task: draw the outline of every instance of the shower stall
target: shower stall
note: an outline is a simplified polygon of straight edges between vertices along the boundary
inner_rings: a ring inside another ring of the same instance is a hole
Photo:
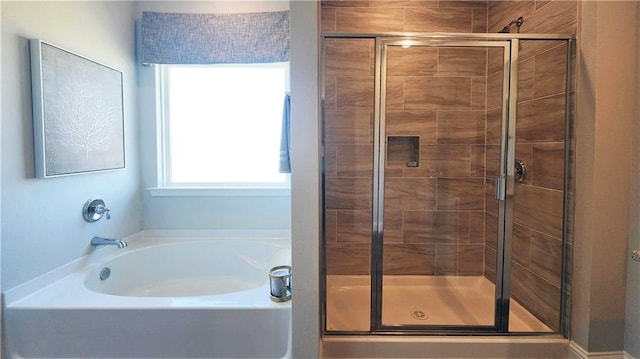
[[[572,36],[524,34],[330,34],[322,35],[323,246],[322,255],[323,329],[327,334],[428,333],[440,334],[553,333],[568,335],[570,284],[572,164],[572,68],[574,41]]]

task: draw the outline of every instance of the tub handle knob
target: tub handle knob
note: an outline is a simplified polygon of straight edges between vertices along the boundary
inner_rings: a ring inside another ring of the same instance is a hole
[[[91,198],[84,204],[82,213],[85,220],[90,223],[95,222],[105,216],[108,221],[110,218],[110,210],[106,207],[105,203],[102,199],[96,198]]]

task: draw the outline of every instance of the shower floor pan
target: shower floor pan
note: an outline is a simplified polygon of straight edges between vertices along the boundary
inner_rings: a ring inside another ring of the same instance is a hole
[[[399,276],[385,276],[383,283],[383,303],[382,324],[387,325],[494,325],[495,285],[482,276]],[[327,331],[370,331],[370,276],[363,276],[327,275]],[[509,332],[554,332],[514,300],[510,301]]]

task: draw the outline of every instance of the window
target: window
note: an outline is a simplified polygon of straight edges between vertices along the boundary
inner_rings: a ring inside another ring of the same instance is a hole
[[[163,100],[162,133],[162,154],[161,187],[176,188],[289,188],[289,175],[279,173],[279,156],[284,96],[287,89],[288,63],[283,63],[269,64],[195,65],[161,65],[159,73]]]

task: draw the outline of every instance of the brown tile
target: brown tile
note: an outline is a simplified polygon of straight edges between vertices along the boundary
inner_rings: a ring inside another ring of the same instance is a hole
[[[525,185],[515,186],[514,220],[533,229],[558,238],[562,238],[563,212],[563,192]]]
[[[421,145],[432,144],[436,144],[436,113],[432,111],[387,111],[385,115],[385,132],[387,136],[419,136]]]
[[[330,143],[370,143],[370,129],[372,125],[372,117],[370,112],[365,110],[341,110],[339,111],[325,111],[325,120],[324,124],[325,128],[325,142]]]
[[[402,212],[398,211],[384,211],[384,228],[383,232],[384,238],[384,243],[401,243],[403,240],[402,236],[403,216]]]
[[[528,271],[517,263],[513,263],[512,267],[511,286],[511,294],[517,301],[533,314],[544,322],[548,326],[557,331],[559,327],[560,302],[561,296],[559,290],[536,275]]]
[[[337,211],[333,210],[325,210],[325,241],[334,243],[337,242]]]
[[[484,257],[485,261],[484,266],[484,276],[489,280],[495,284],[496,280],[496,262],[497,256],[496,251],[485,245],[484,252]]]
[[[498,72],[503,73],[504,71],[504,48],[497,48],[487,48],[488,55],[487,64],[487,71],[488,75],[494,74]]]
[[[487,178],[484,185],[485,194],[484,192],[485,204],[485,209],[487,213],[497,216],[499,208],[499,203],[496,197],[495,178]]]
[[[518,115],[516,124],[517,142],[560,142],[564,140],[565,109],[565,99],[564,95],[558,95],[550,97],[525,102],[517,104],[517,111]]]
[[[471,110],[486,110],[487,81],[487,77],[472,77]]]
[[[405,109],[412,110],[469,110],[471,106],[471,78],[443,77],[406,77],[404,85],[404,103]]]
[[[399,211],[418,210],[427,210],[435,207],[435,185],[436,181],[432,179],[422,178],[385,178],[385,189],[384,198],[385,208],[389,210]]]
[[[469,243],[475,243],[484,244],[485,226],[485,217],[484,212],[476,211],[470,211],[469,214],[469,220],[470,226],[469,233]]]
[[[337,237],[337,242],[342,243],[371,243],[372,235],[372,211],[346,210],[337,211],[337,225],[336,229]]]
[[[374,99],[374,84],[373,77],[365,76],[359,77],[338,77],[336,82],[336,101],[338,109],[350,108],[373,109]]]
[[[465,179],[439,178],[437,182],[437,208],[440,210],[484,210],[483,182],[481,179],[469,178]]]
[[[430,177],[469,177],[471,174],[471,166],[470,147],[467,145],[427,145],[421,146],[420,153],[420,165],[421,173]]]
[[[495,252],[497,250],[498,230],[498,219],[497,215],[489,214],[491,213],[485,213],[485,246],[492,248]]]
[[[500,145],[487,145],[485,149],[486,153],[486,177],[492,181],[499,176],[500,170],[500,162],[501,158],[500,153]]]
[[[335,16],[335,8],[331,7],[321,7],[320,32],[335,32],[336,27]]]
[[[521,28],[521,32],[526,33],[554,33],[575,34],[577,31],[577,1],[553,1],[539,9],[532,16],[528,16]]]
[[[560,289],[562,274],[562,244],[561,240],[534,231],[532,234],[531,249],[531,270],[538,275],[556,287]]]
[[[325,182],[326,187],[325,192],[326,209],[351,209],[370,210],[371,205],[370,186],[371,188],[370,179],[366,178],[328,178]]]
[[[431,76],[435,74],[437,70],[438,60],[438,51],[436,48],[420,46],[403,47],[401,46],[389,46],[387,54],[387,76]]]
[[[519,45],[519,57],[521,61],[529,59],[537,55],[541,54],[558,46],[564,42],[563,40],[522,40]]]
[[[512,259],[518,262],[518,263],[526,268],[530,268],[531,262],[531,231],[528,227],[515,223],[513,224],[512,247]]]
[[[559,190],[563,190],[564,184],[564,143],[547,143],[543,144],[533,144],[533,163],[534,169],[533,184],[536,186]]]
[[[438,111],[437,116],[437,144],[485,144],[485,111]]]
[[[486,122],[486,126],[487,130],[486,135],[486,144],[499,145],[501,140],[502,134],[502,109],[498,108],[498,109],[487,111]]]
[[[520,61],[518,65],[518,86],[517,101],[521,102],[533,99],[534,95],[534,66],[535,64],[533,56],[527,60]]]
[[[487,109],[490,110],[501,108],[503,103],[503,72],[497,72],[488,76],[487,85]]]
[[[483,145],[471,145],[471,168],[470,177],[485,177],[485,151],[486,147]]]
[[[337,106],[336,105],[336,76],[325,76],[325,88],[323,96],[323,105],[325,110],[335,110]]]
[[[533,158],[533,144],[516,144],[515,150],[515,158],[525,163],[526,175],[523,181],[515,184],[517,185],[521,185],[523,184],[528,185],[532,183],[532,178],[534,177],[535,169]]]
[[[508,1],[500,0],[488,0],[488,7],[489,16],[488,25],[489,23],[488,32],[491,33],[495,33],[501,30],[501,29],[519,16],[531,14],[535,9],[535,0]]]
[[[405,8],[405,15],[404,31],[415,32],[472,32],[472,8]]]
[[[369,5],[369,0],[321,0],[321,8],[330,7],[368,7]]]
[[[404,10],[401,8],[336,8],[336,31],[339,32],[398,32],[403,31],[404,17]]]
[[[567,49],[565,45],[560,45],[535,57],[534,85],[534,95],[536,98],[566,92]]]
[[[435,275],[458,275],[458,245],[454,244],[453,245],[447,244],[436,244],[435,256],[436,260],[435,269]]]
[[[383,275],[431,275],[435,273],[435,245],[423,244],[389,244],[384,246],[383,255]]]
[[[468,241],[469,235],[469,212],[463,211],[408,211],[403,213],[403,239],[405,243],[440,243],[450,244],[462,241]]]
[[[484,246],[471,244],[460,244],[458,247],[458,268],[457,275],[470,276],[481,275],[483,274],[484,254]]]
[[[483,48],[440,48],[438,51],[437,76],[453,76],[457,77],[472,76],[486,76],[487,50]]]
[[[367,39],[327,39],[325,42],[325,67],[326,75],[331,76],[369,76],[373,75],[373,40]]]
[[[324,149],[324,171],[325,177],[337,177],[337,152],[336,145],[332,144],[325,144]]]
[[[404,110],[404,77],[395,77],[389,76],[386,80],[386,110]]]
[[[439,7],[453,7],[480,8],[487,9],[487,0],[439,0]]]
[[[368,275],[370,272],[370,245],[363,243],[327,243],[326,248],[326,266],[327,274],[332,275]]]
[[[337,177],[373,177],[373,144],[341,144],[337,146]]]
[[[484,8],[474,8],[472,14],[472,32],[477,33],[487,33],[488,25],[488,12],[486,7]]]
[[[438,7],[438,0],[370,0],[369,6],[372,7],[400,8],[403,7]]]
[[[551,2],[553,0],[536,0],[535,4],[536,6],[536,10],[540,9],[543,6]]]

